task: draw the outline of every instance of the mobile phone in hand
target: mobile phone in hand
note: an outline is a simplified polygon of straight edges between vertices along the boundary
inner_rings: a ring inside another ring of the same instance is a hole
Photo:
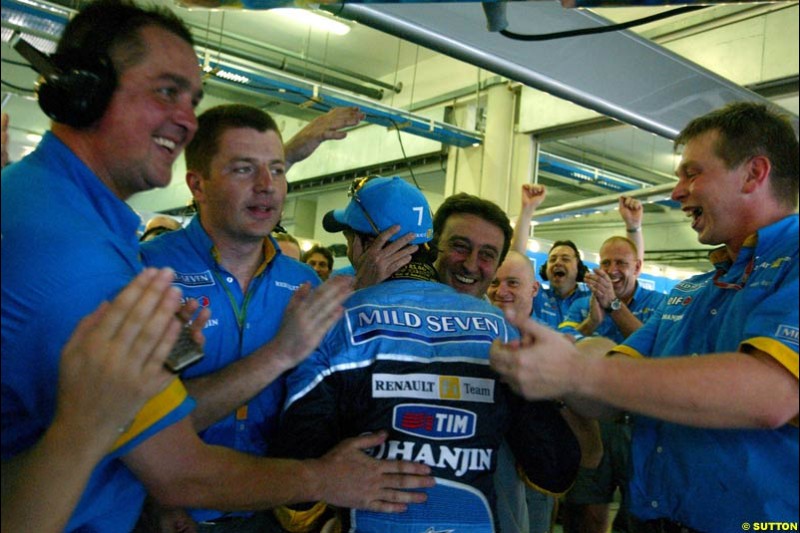
[[[191,327],[188,323],[182,329],[177,340],[164,364],[166,368],[175,373],[180,373],[183,369],[200,360],[204,355],[201,347],[192,337]]]

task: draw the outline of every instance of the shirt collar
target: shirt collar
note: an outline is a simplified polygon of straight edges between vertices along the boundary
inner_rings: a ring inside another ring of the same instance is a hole
[[[68,180],[81,190],[92,207],[114,233],[121,239],[138,251],[138,241],[137,230],[141,223],[139,215],[124,201],[115,195],[112,191],[68,146],[52,132],[48,130],[31,156],[42,160],[50,167],[57,165],[61,172],[58,178]]]
[[[765,247],[768,248],[781,241],[785,235],[798,235],[798,214],[793,214],[761,228],[746,238],[736,259],[738,263],[748,262],[758,248],[759,254],[763,254]],[[709,260],[715,268],[726,269],[735,264],[728,252],[727,247],[724,246],[713,250],[709,253]]]
[[[207,250],[210,258],[218,265],[220,261],[219,252],[210,237],[202,226],[199,215],[195,216],[186,228],[190,239],[199,250]],[[271,236],[266,236],[263,241],[263,259],[253,276],[259,276],[275,258],[280,254],[278,245]]]

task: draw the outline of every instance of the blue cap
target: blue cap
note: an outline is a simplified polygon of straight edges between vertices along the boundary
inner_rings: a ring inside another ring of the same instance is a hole
[[[407,183],[398,177],[374,177],[364,181],[360,187],[356,186],[351,194],[351,198],[346,208],[329,211],[323,218],[323,228],[329,232],[338,232],[348,229],[370,235],[376,235],[394,225],[399,225],[402,229],[392,237],[392,241],[409,233],[414,233],[415,237],[411,244],[422,244],[431,240],[433,235],[431,211],[427,200],[418,188]]]

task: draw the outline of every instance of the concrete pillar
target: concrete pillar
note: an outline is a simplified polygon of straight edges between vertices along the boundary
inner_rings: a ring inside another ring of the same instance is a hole
[[[516,91],[507,84],[492,87],[485,91],[477,102],[477,114],[486,116],[484,137],[484,141],[479,147],[463,148],[451,148],[449,154],[445,190],[445,197],[463,191],[495,202],[506,210],[509,208],[511,188],[515,187],[516,179],[511,179],[512,173],[517,173],[512,163],[515,146]],[[457,106],[455,115],[458,122],[476,114],[476,110],[468,108],[476,105],[473,101],[469,106]]]

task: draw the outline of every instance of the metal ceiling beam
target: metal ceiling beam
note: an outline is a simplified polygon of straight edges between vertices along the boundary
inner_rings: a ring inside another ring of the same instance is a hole
[[[563,204],[555,207],[537,210],[531,219],[541,222],[550,221],[567,213],[572,214],[591,214],[602,208],[609,208],[616,205],[619,200],[619,192],[615,192],[610,194]],[[670,195],[675,186],[674,184],[665,184],[661,185],[628,191],[626,191],[626,196],[637,198],[643,201],[661,202],[668,201]]]
[[[208,53],[199,53],[198,62],[207,66],[219,82],[269,96],[276,99],[324,112],[334,107],[353,106],[360,108],[366,115],[365,122],[380,125],[447,144],[461,147],[476,146],[483,142],[482,134],[406,111],[380,104],[372,100],[319,83],[281,72],[262,63],[258,58],[240,57],[221,51],[213,61]],[[59,37],[67,21],[67,12],[60,8],[46,11],[47,2],[36,2],[43,7],[34,9],[16,0],[3,0],[2,18],[4,24],[19,26],[24,31],[31,29],[40,33],[44,27],[52,30],[47,36],[54,41]]]
[[[731,101],[739,100],[768,102],[758,95],[715,74],[629,31],[625,31],[539,42],[516,41],[486,30],[484,13],[478,3],[431,3],[425,4],[351,4],[323,7],[342,17],[348,18],[478,66],[591,109],[618,120],[671,139],[693,118]],[[538,34],[604,26],[610,22],[592,12],[562,8],[557,2],[507,2],[507,17],[516,33]]]
[[[393,85],[353,71],[329,65],[271,45],[267,43],[233,33],[227,30],[223,33],[220,29],[204,27],[187,22],[186,25],[191,28],[196,43],[214,51],[219,48],[220,35],[224,36],[226,43],[231,41],[279,56],[281,60],[268,58],[261,54],[249,53],[238,47],[232,47],[227,43],[224,52],[253,60],[258,57],[260,61],[271,67],[304,77],[310,78],[306,73],[312,70],[318,81],[331,80],[331,73],[337,74],[336,80],[342,77],[360,81],[372,86],[390,90],[396,93],[402,92],[402,85]],[[329,82],[330,85],[336,85],[380,100],[383,92],[373,88],[371,94],[364,93],[365,87],[360,90],[355,90],[350,87]],[[343,80],[353,86],[357,85],[351,81]],[[291,60],[295,60],[298,64],[292,64]],[[211,34],[215,35],[215,39],[210,38]]]
[[[325,112],[334,107],[358,107],[366,116],[364,122],[379,125],[446,144],[461,147],[479,146],[483,141],[483,135],[479,132],[469,130],[400,109],[381,104],[365,98],[283,73],[272,71],[261,66],[230,58],[226,54],[222,54],[220,59],[209,60],[207,65],[219,83],[228,84],[307,108]]]

